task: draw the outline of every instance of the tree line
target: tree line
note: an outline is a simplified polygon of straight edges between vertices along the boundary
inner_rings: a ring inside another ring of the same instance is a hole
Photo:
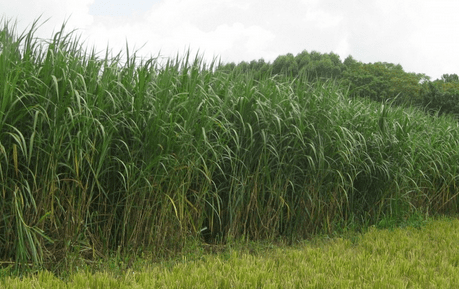
[[[238,71],[251,74],[257,80],[269,77],[300,78],[310,82],[325,80],[330,80],[338,81],[344,88],[348,90],[351,97],[365,97],[377,101],[389,102],[398,105],[407,105],[416,106],[426,110],[432,114],[452,114],[459,117],[459,78],[457,74],[445,74],[439,79],[432,81],[427,74],[406,72],[400,64],[396,64],[384,62],[364,63],[356,60],[350,55],[343,62],[338,54],[332,53],[320,53],[316,51],[309,52],[305,50],[295,56],[290,53],[278,56],[273,62],[266,62],[263,58],[247,62],[243,61],[237,64],[233,63],[222,63],[217,67],[217,71],[224,72]]]

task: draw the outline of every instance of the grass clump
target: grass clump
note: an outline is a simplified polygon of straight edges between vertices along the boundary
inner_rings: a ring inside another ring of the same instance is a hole
[[[252,240],[272,240],[283,238],[292,242],[319,233],[328,233],[347,227],[369,226],[385,220],[391,226],[405,222],[414,214],[423,215],[458,212],[457,184],[459,131],[457,121],[447,117],[434,118],[414,109],[393,108],[389,105],[348,98],[345,91],[332,81],[311,83],[302,78],[267,77],[255,81],[252,75],[236,70],[225,73],[214,69],[216,63],[206,64],[197,56],[193,59],[189,54],[161,64],[154,59],[139,62],[135,54],[118,55],[101,57],[93,50],[85,50],[73,33],[65,34],[64,27],[47,42],[33,37],[37,22],[28,31],[18,36],[9,22],[5,22],[0,34],[2,49],[0,56],[0,91],[2,95],[0,106],[0,209],[3,213],[0,221],[1,259],[18,264],[52,267],[59,271],[68,267],[73,256],[86,262],[107,258],[116,251],[126,255],[152,251],[159,257],[179,252],[190,239],[202,238],[206,242],[222,242],[243,237]]]

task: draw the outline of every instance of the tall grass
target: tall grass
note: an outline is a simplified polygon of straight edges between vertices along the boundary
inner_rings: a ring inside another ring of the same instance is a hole
[[[319,232],[328,232],[353,224],[373,224],[385,219],[402,219],[415,212],[430,213],[450,213],[458,210],[457,184],[459,132],[457,122],[448,117],[432,118],[416,110],[348,98],[339,85],[331,82],[308,83],[301,77],[295,79],[265,78],[256,82],[251,75],[235,70],[228,73],[215,72],[215,63],[205,64],[198,55],[193,58],[188,54],[161,65],[154,59],[138,63],[136,55],[128,50],[123,54],[101,57],[93,50],[84,49],[75,33],[64,33],[64,27],[47,42],[34,38],[37,22],[26,32],[18,36],[12,24],[6,21],[0,33],[2,48],[0,56],[0,184],[1,195],[0,250],[2,259],[39,265],[64,262],[69,254],[78,254],[88,260],[106,256],[114,251],[137,252],[149,249],[161,255],[179,249],[189,237],[201,236],[208,241],[239,237],[257,239],[285,237],[290,239],[303,238]]]

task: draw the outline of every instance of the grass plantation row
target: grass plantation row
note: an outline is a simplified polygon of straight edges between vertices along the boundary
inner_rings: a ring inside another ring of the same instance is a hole
[[[403,108],[348,96],[346,88],[333,81],[306,82],[306,78],[268,77],[255,81],[252,75],[235,69],[229,72],[214,70],[218,63],[205,63],[197,56],[185,55],[164,63],[154,59],[141,61],[127,49],[125,54],[99,56],[95,51],[86,49],[74,33],[65,33],[63,28],[48,41],[35,38],[36,21],[29,31],[19,34],[10,22],[4,21],[0,34],[0,212],[0,259],[3,266],[14,264],[17,269],[46,268],[58,274],[70,269],[74,256],[90,265],[114,255],[140,255],[146,252],[158,259],[178,253],[192,240],[223,244],[231,240],[271,241],[282,240],[291,243],[320,234],[332,234],[374,225],[391,227],[423,216],[458,213],[459,128],[457,120],[450,116],[432,117],[416,108]]]

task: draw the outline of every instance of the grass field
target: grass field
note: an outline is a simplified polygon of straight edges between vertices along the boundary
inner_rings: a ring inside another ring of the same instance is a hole
[[[418,228],[408,227],[389,230],[370,228],[366,233],[331,239],[322,237],[292,246],[259,246],[253,250],[249,250],[249,244],[227,247],[215,255],[202,253],[185,255],[181,259],[162,264],[139,259],[130,269],[101,271],[94,274],[87,268],[83,268],[61,280],[46,270],[23,278],[0,278],[0,285],[4,288],[457,288],[459,284],[459,220],[442,219],[430,222]]]
[[[84,47],[75,33],[65,33],[64,28],[45,41],[34,37],[37,21],[26,33],[16,33],[14,25],[6,21],[0,32],[0,212],[0,258],[3,264],[15,263],[15,271],[46,269],[61,275],[74,270],[75,260],[94,265],[115,255],[124,260],[130,256],[154,255],[156,259],[179,255],[192,241],[226,245],[233,240],[294,243],[320,234],[338,234],[372,226],[393,227],[420,218],[458,213],[459,129],[457,120],[449,116],[434,117],[416,108],[406,108],[349,97],[346,88],[333,80],[310,83],[303,77],[265,77],[255,80],[252,74],[235,70],[224,72],[216,70],[217,62],[206,64],[197,56],[186,55],[163,62],[156,59],[140,60],[129,49],[114,55],[107,50],[104,55]]]

